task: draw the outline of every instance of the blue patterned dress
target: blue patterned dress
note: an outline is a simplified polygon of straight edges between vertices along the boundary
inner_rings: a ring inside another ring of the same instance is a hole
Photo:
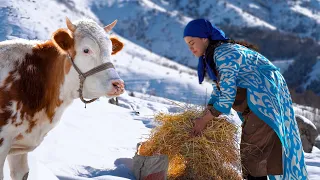
[[[295,118],[290,94],[284,78],[275,66],[266,58],[260,54],[241,45],[227,43],[221,45],[215,49],[214,59],[220,78],[220,90],[217,88],[215,83],[213,83],[213,91],[209,103],[213,105],[215,109],[225,114],[229,114],[236,96],[237,87],[246,88],[247,94],[248,106],[257,116],[271,127],[277,134],[282,144],[283,154],[283,175],[279,176],[269,176],[269,179],[302,180],[308,179],[304,158],[304,154],[301,141],[298,127]]]

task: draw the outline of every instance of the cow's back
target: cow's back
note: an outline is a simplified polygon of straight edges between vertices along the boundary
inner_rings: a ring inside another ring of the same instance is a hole
[[[33,47],[37,44],[42,42],[40,41],[32,40],[16,39],[14,40],[8,40],[0,42],[0,86],[3,86],[3,82],[8,76],[9,72],[13,71],[22,61],[24,61],[27,54],[31,54]]]

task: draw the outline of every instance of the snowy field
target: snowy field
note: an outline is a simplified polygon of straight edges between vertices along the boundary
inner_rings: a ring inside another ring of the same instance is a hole
[[[29,158],[30,172],[29,176],[31,180],[87,180],[91,179],[106,180],[135,179],[131,172],[132,164],[132,159],[136,150],[136,144],[144,140],[148,135],[154,124],[152,120],[153,115],[158,112],[177,112],[176,105],[169,105],[173,102],[164,99],[140,94],[140,98],[123,95],[120,99],[120,103],[123,107],[116,106],[108,103],[106,98],[101,98],[98,102],[88,105],[86,109],[80,100],[76,100],[66,111],[57,127],[49,133],[42,144],[33,152],[29,154]],[[319,180],[320,176],[320,150],[315,147],[312,154],[306,154],[307,167],[309,174],[310,180]],[[7,163],[5,169],[5,180],[10,179]],[[124,108],[129,106],[135,108]],[[139,112],[138,116],[135,112]]]

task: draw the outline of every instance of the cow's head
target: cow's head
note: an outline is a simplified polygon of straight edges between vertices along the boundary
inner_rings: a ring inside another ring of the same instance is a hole
[[[62,51],[69,54],[75,65],[72,67],[69,61],[66,66],[67,76],[66,81],[70,81],[73,87],[79,86],[78,73],[75,66],[83,73],[87,72],[92,69],[103,64],[107,63],[111,64],[111,55],[115,54],[122,49],[123,45],[120,41],[114,38],[109,38],[107,34],[115,25],[116,21],[103,28],[101,27],[95,22],[91,20],[81,20],[73,23],[67,18],[66,22],[68,29],[59,29],[54,33],[52,38],[56,45],[59,46]],[[103,96],[113,97],[122,94],[124,90],[124,83],[114,68],[109,68],[89,76],[85,79],[83,87],[83,98],[97,98]],[[77,84],[71,79],[78,78]]]

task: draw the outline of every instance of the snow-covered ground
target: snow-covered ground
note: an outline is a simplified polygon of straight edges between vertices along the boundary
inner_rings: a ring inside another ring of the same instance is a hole
[[[148,135],[151,129],[155,125],[152,121],[153,115],[158,112],[175,112],[179,109],[171,101],[161,98],[141,94],[137,94],[138,97],[132,97],[125,94],[120,99],[120,103],[123,107],[116,106],[108,103],[106,98],[101,98],[98,102],[88,105],[86,109],[80,100],[76,100],[66,111],[57,127],[50,132],[42,143],[36,150],[29,154],[30,176],[30,180],[53,180],[57,179],[64,180],[86,180],[90,179],[105,180],[135,179],[131,172],[132,164],[132,159],[136,150],[136,144],[144,140]],[[318,180],[320,177],[320,150],[315,147],[312,154],[306,154],[307,167],[309,174],[310,180]],[[5,180],[10,179],[7,164],[5,170]]]

